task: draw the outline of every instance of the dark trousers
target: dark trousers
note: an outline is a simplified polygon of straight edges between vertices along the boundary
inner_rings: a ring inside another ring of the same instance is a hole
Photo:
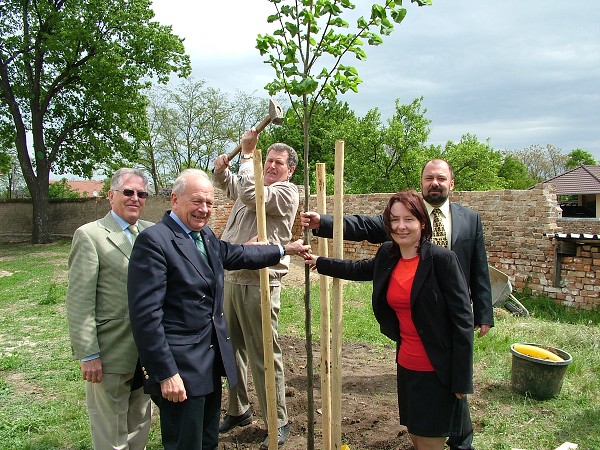
[[[473,444],[473,429],[470,414],[470,410],[468,404],[466,396],[463,400],[464,400],[464,406],[462,409],[462,432],[461,436],[453,436],[449,437],[446,443],[450,449],[455,450],[473,450],[472,442]]]
[[[162,443],[165,450],[218,450],[218,432],[222,391],[220,383],[215,383],[215,391],[205,396],[189,397],[186,401],[177,403],[171,402],[158,395],[152,395],[152,399],[160,409],[160,416]]]

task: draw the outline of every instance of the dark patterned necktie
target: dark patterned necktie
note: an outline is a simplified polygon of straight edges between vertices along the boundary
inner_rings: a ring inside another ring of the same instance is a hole
[[[132,224],[127,227],[132,234],[132,244],[134,243],[136,239],[139,234],[139,230],[137,226],[138,225]]]
[[[433,232],[432,241],[433,243],[443,247],[448,248],[448,242],[444,225],[443,223],[441,210],[438,208],[434,208],[433,211],[434,220],[433,221]]]
[[[195,243],[196,247],[205,259],[208,260],[206,249],[200,231],[191,231],[190,234],[192,237]]]

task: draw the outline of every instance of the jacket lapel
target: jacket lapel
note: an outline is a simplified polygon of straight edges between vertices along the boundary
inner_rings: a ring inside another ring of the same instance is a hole
[[[115,220],[110,212],[98,222],[104,227],[107,232],[107,240],[111,242],[116,248],[124,254],[127,259],[129,259],[132,249],[132,245],[128,237]]]
[[[173,239],[176,246],[187,260],[189,261],[199,274],[207,283],[211,288],[214,296],[214,274],[212,269],[208,262],[203,258],[190,237],[167,213],[163,219],[166,225],[173,231],[174,235]]]
[[[378,275],[374,283],[374,288],[373,298],[386,298],[386,292],[388,287],[388,283],[392,273],[398,262],[400,257],[399,255],[388,251],[379,253],[384,256],[378,263],[378,266],[375,271]],[[386,243],[382,244],[391,247],[391,243]]]
[[[424,241],[421,246],[420,261],[416,271],[411,292],[411,305],[413,305],[426,280],[428,279],[428,275],[431,270],[433,262],[431,251],[431,243],[428,241]]]
[[[451,202],[450,204],[451,216],[451,248],[454,248],[460,234],[462,226],[465,223],[463,211],[455,204]]]

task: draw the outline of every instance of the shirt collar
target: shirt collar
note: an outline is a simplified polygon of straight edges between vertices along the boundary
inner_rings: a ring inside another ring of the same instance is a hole
[[[444,217],[447,218],[450,216],[450,202],[448,198],[442,205],[438,207],[441,211],[442,212]],[[433,209],[436,208],[425,201],[425,205],[427,209],[428,215],[430,215],[431,216]]]
[[[123,231],[127,230],[130,225],[130,224],[119,216],[112,210],[111,209],[111,214],[112,216],[121,228]],[[137,221],[132,225],[137,225]]]
[[[170,211],[169,214],[172,219],[189,235],[189,234],[192,230],[187,227],[173,211]]]

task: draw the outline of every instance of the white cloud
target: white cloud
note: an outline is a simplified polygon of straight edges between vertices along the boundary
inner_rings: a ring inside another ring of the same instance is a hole
[[[600,161],[600,4],[597,0],[581,0],[575,3],[543,0],[506,0],[499,2],[456,0],[433,0],[433,6],[420,8],[407,2],[408,15],[381,47],[367,47],[367,62],[348,60],[344,62],[356,66],[363,81],[358,93],[341,96],[359,114],[363,115],[370,109],[378,107],[384,119],[392,115],[397,97],[405,104],[423,95],[428,118],[432,120],[431,143],[444,143],[448,140],[458,141],[464,133],[476,134],[481,141],[489,137],[495,149],[521,149],[536,144],[552,144],[566,152],[579,147],[589,151]],[[261,89],[275,74],[255,49],[257,33],[264,34],[272,30],[265,18],[275,10],[269,1],[229,0],[225,3],[191,0],[153,0],[156,19],[163,24],[172,24],[175,33],[185,38],[186,49],[191,56],[194,78],[205,80],[213,87],[229,91],[241,90],[268,95]],[[358,14],[364,14],[365,2],[356,1]]]

